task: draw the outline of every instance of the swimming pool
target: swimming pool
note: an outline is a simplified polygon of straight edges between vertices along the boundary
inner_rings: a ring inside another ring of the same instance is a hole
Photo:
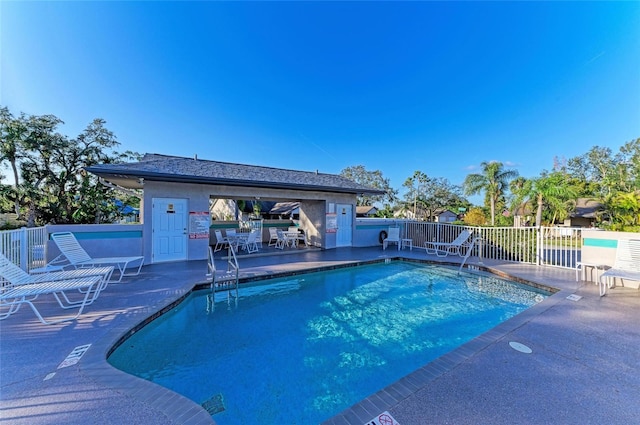
[[[217,293],[213,300],[209,291],[196,291],[177,307],[131,336],[107,360],[117,368],[164,386],[204,405],[219,425],[234,424],[319,423],[542,300],[546,294],[493,276],[465,273],[446,267],[403,262],[392,262],[275,279],[271,283],[240,288],[239,299],[229,297],[227,292]]]

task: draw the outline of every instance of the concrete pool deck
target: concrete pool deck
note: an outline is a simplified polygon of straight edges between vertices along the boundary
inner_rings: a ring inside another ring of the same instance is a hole
[[[327,420],[326,424],[365,424],[386,410],[401,424],[621,424],[640,423],[640,290],[616,287],[601,298],[596,285],[575,281],[574,270],[506,263],[488,263],[484,265],[501,272],[560,290],[544,301]],[[111,367],[106,361],[108,351],[130,329],[189,292],[195,283],[204,281],[205,261],[145,265],[140,276],[110,285],[77,321],[52,325],[42,325],[27,305],[0,323],[0,422],[14,424],[202,424],[213,423],[211,417],[196,404],[153,383],[130,376]],[[418,249],[412,251],[375,248],[339,248],[334,250],[304,252],[288,255],[240,258],[241,276],[255,277],[376,259],[401,257],[442,261]],[[57,368],[75,347],[92,344],[77,363],[67,367]],[[60,314],[60,310],[46,297],[37,304],[45,314]],[[526,354],[511,348],[508,342],[519,342],[531,348],[532,353]],[[583,297],[575,301],[566,298],[573,294]]]

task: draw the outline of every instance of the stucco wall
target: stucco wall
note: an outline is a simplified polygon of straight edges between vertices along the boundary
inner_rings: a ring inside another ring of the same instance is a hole
[[[300,226],[304,229],[313,245],[324,248],[335,248],[336,244],[335,233],[326,234],[326,219],[327,207],[328,203],[341,204],[348,204],[353,206],[353,219],[355,224],[355,213],[356,195],[315,191],[307,191],[227,186],[219,186],[145,181],[143,207],[141,213],[144,236],[144,255],[147,262],[152,262],[152,210],[151,205],[153,198],[172,198],[187,199],[188,211],[209,211],[209,198],[254,199],[281,201],[295,201],[300,202]],[[209,239],[193,239],[188,241],[187,254],[189,260],[205,259]]]
[[[49,234],[57,232],[72,232],[80,244],[91,257],[103,257],[136,256],[144,255],[143,240],[143,229],[141,224],[102,224],[100,225],[47,225],[46,229]],[[48,240],[46,250],[46,258],[48,262],[52,260],[60,254],[60,252],[56,245],[52,240]]]
[[[583,262],[603,264],[610,266],[614,265],[617,242],[620,239],[640,239],[640,233],[620,232],[603,231],[588,229],[582,229],[582,235],[583,243],[581,256]]]
[[[306,233],[308,242],[313,246],[322,247],[326,247],[325,242],[325,233],[326,223],[325,221],[326,203],[323,199],[316,201],[301,201],[300,206],[299,223],[300,227],[304,229]]]
[[[210,191],[207,186],[203,185],[155,182],[145,181],[144,188],[144,198],[143,202],[144,206],[141,213],[142,217],[144,237],[143,238],[145,263],[153,263],[152,256],[153,252],[152,213],[153,215],[152,202],[153,198],[166,198],[187,199],[187,211],[209,211],[209,199]],[[206,258],[209,239],[188,239],[187,244],[187,260],[198,260]]]
[[[385,231],[388,232],[389,227],[401,227],[400,234],[402,238],[405,234],[405,219],[377,218],[357,218],[354,236],[354,246],[361,247],[367,247],[371,246],[382,245],[379,240],[381,231]]]

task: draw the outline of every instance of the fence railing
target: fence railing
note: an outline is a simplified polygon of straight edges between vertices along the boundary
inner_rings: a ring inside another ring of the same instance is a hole
[[[36,268],[44,266],[46,262],[46,250],[48,234],[45,227],[40,227],[36,228],[24,228],[13,230],[9,230],[0,232],[0,251],[11,261],[26,271]]]
[[[477,227],[414,221],[405,221],[403,225],[403,238],[412,238],[414,247],[423,248],[425,241],[451,242],[465,229],[473,230],[473,237],[481,239],[474,246],[472,255],[481,256],[485,259],[543,265],[547,265],[566,268],[574,268],[581,257],[580,252],[582,241],[581,229],[561,227]],[[48,234],[45,227],[25,228],[0,232],[0,251],[12,261],[26,271],[44,266],[47,258],[46,251]]]
[[[539,232],[537,245],[540,259],[540,264],[566,268],[575,268],[577,263],[581,260],[582,232],[581,228],[554,227],[541,227]]]
[[[479,255],[479,250],[482,250],[482,257],[486,259],[571,268],[575,268],[577,263],[580,259],[581,237],[581,228],[555,227],[475,227],[427,222],[407,221],[404,227],[404,237],[413,239],[414,247],[424,247],[425,241],[451,242],[465,229],[472,230],[474,238],[480,238],[480,242],[474,245],[474,255]]]

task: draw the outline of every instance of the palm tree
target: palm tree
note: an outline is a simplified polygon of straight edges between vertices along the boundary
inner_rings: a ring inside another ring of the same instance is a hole
[[[9,162],[12,172],[13,182],[14,180],[13,188],[16,193],[14,204],[15,214],[20,215],[20,202],[17,193],[20,189],[20,177],[18,169],[19,162],[22,155],[21,148],[21,141],[24,139],[27,129],[24,123],[24,115],[17,119],[15,119],[6,106],[0,109],[0,137],[3,141],[0,145],[0,163],[5,161]]]
[[[540,226],[542,221],[542,214],[545,203],[553,213],[552,224],[557,216],[562,219],[567,217],[569,213],[575,206],[575,200],[577,196],[576,190],[571,186],[565,174],[560,172],[553,172],[549,174],[543,173],[541,176],[533,180],[531,191],[532,198],[535,198],[537,204],[536,219],[536,226]]]
[[[463,186],[466,195],[474,195],[484,191],[490,204],[491,216],[491,225],[495,226],[495,209],[497,201],[504,195],[504,192],[510,181],[518,176],[517,170],[506,170],[501,162],[493,161],[481,163],[482,170],[482,174],[471,174],[466,177]]]

